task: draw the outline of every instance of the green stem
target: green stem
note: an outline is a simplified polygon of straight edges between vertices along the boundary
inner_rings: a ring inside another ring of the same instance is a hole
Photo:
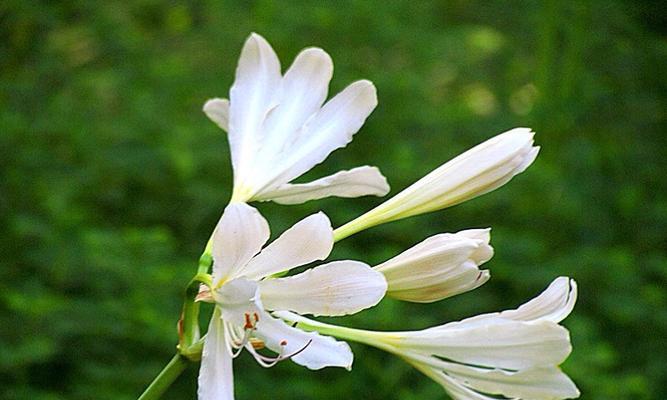
[[[201,257],[199,263],[198,272],[193,278],[186,289],[181,318],[179,322],[179,349],[182,353],[186,351],[200,339],[199,318],[199,303],[195,299],[199,291],[199,283],[210,284],[210,276],[206,275],[212,263],[212,258],[207,244],[207,249]]]
[[[188,360],[179,354],[176,354],[151,383],[138,399],[139,400],[150,400],[159,399],[161,396],[167,389],[186,368],[188,364]]]

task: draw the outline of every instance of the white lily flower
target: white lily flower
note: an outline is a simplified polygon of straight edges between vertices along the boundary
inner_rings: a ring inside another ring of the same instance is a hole
[[[453,206],[496,189],[508,182],[511,178],[525,170],[535,159],[540,148],[533,145],[534,132],[527,128],[515,128],[494,137],[476,146],[451,160],[428,174],[384,203],[336,230],[335,235],[339,239],[376,225]]]
[[[211,251],[213,258],[212,285],[197,297],[216,302],[215,309],[205,341],[199,377],[199,400],[233,399],[232,359],[245,348],[262,366],[269,367],[282,360],[289,359],[310,369],[318,369],[329,366],[351,368],[353,357],[349,346],[330,337],[297,329],[272,316],[271,311],[291,311],[301,314],[336,316],[355,313],[378,303],[384,295],[387,285],[383,275],[361,262],[345,260],[321,265],[296,275],[282,278],[270,278],[275,274],[328,257],[333,245],[333,232],[328,218],[322,213],[314,214],[300,221],[263,249],[269,237],[269,226],[258,211],[244,203],[233,203],[227,207],[213,234]],[[277,354],[270,358],[257,351],[265,347]]]
[[[480,270],[479,266],[489,260],[493,254],[493,248],[489,245],[490,235],[490,229],[472,229],[454,233],[446,233],[432,236],[395,257],[372,268],[383,273],[388,283],[387,295],[401,300],[424,303],[438,301],[479,287],[489,279],[490,275],[488,270]]]
[[[282,75],[278,58],[268,42],[254,32],[245,42],[236,71],[236,78],[230,92],[230,99],[212,99],[205,104],[204,111],[209,118],[228,133],[234,173],[234,186],[232,202],[266,201],[270,200],[285,204],[294,204],[329,196],[352,197],[367,195],[383,196],[389,192],[389,186],[377,168],[365,166],[342,172],[305,184],[288,184],[323,161],[331,152],[348,144],[377,104],[376,89],[370,81],[362,80],[353,83],[326,103],[329,82],[333,72],[333,64],[328,54],[320,48],[307,48],[298,55],[289,69]]]
[[[315,329],[323,333],[368,344],[398,355],[443,386],[454,399],[492,400],[498,398],[491,396],[499,395],[514,399],[530,399],[541,400],[575,398],[579,396],[579,391],[571,380],[558,367],[572,351],[568,331],[558,323],[570,313],[576,300],[576,283],[568,278],[562,277],[557,279],[540,295],[517,309],[497,313],[485,314],[460,321],[418,331],[396,332],[376,332],[345,328],[316,322],[289,312],[282,312],[275,315],[306,329]]]

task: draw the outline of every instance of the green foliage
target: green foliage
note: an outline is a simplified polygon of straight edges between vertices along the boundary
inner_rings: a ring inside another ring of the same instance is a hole
[[[230,194],[231,172],[225,135],[200,112],[206,98],[227,95],[243,40],[253,30],[266,36],[287,66],[301,48],[315,44],[329,51],[336,65],[331,94],[354,80],[367,77],[378,86],[380,104],[350,146],[334,154],[305,178],[364,164],[380,166],[396,192],[457,153],[499,132],[515,126],[532,126],[543,149],[535,165],[503,189],[452,209],[383,226],[346,239],[335,249],[334,258],[352,257],[375,264],[435,233],[492,225],[496,255],[489,265],[492,281],[473,292],[427,306],[386,300],[379,307],[336,322],[352,326],[380,329],[415,329],[479,313],[513,307],[539,292],[557,275],[572,275],[580,284],[580,301],[568,321],[575,350],[564,368],[579,385],[586,399],[667,399],[666,339],[667,335],[667,206],[665,114],[667,100],[665,14],[658,3],[621,1],[469,2],[460,1],[224,2],[93,1],[61,3],[5,0],[0,9],[0,399],[115,399],[136,397],[173,353],[181,296],[206,241]],[[312,372],[287,362],[265,371],[244,354],[235,366],[238,399],[444,399],[443,390],[399,360],[376,350],[353,345],[356,357],[353,372],[332,369]],[[323,209],[337,226],[381,201],[373,197],[354,200],[329,199],[296,207],[259,204],[276,234],[307,214]],[[166,398],[178,399],[195,397],[196,366],[191,367]]]

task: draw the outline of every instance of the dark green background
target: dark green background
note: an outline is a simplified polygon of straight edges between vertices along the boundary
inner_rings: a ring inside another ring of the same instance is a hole
[[[396,192],[454,155],[493,135],[516,126],[532,126],[543,149],[535,164],[503,189],[451,209],[375,228],[339,243],[332,258],[352,257],[375,264],[433,234],[492,225],[496,256],[487,264],[493,279],[476,291],[427,306],[385,300],[380,306],[339,322],[352,326],[381,329],[415,329],[480,313],[514,307],[540,292],[555,276],[570,275],[580,283],[580,301],[565,325],[571,330],[574,352],[564,366],[587,399],[663,399],[667,397],[667,253],[665,132],[667,46],[665,5],[659,1],[461,1],[221,2],[95,1],[50,2],[4,0],[0,10],[0,399],[130,399],[138,395],[173,353],[181,292],[193,273],[199,255],[230,194],[231,171],[225,135],[200,112],[207,98],[227,95],[242,43],[253,30],[270,40],[286,67],[302,47],[317,45],[329,51],[336,65],[331,94],[360,77],[372,80],[378,88],[379,105],[348,148],[336,152],[301,181],[366,163],[380,167]],[[245,354],[236,363],[237,399],[434,399],[447,397],[438,386],[399,360],[375,350],[353,345],[356,357],[353,372],[334,369],[312,372],[288,362],[266,371]],[[350,200],[330,199],[293,207],[259,204],[276,234],[307,214],[323,209],[337,226],[380,202],[376,197]],[[165,398],[186,399],[195,397],[197,366],[192,366]]]

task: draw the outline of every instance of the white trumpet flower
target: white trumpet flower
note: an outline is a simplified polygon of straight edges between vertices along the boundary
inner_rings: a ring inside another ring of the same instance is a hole
[[[511,178],[525,170],[535,159],[540,148],[533,145],[534,132],[527,128],[515,128],[492,138],[476,146],[451,160],[428,174],[413,184],[382,204],[336,230],[335,235],[339,239],[376,225],[449,207],[489,192],[507,183]]]
[[[348,340],[358,341],[396,354],[439,383],[454,399],[487,400],[496,399],[498,395],[514,399],[528,399],[541,400],[575,398],[579,396],[579,391],[571,380],[558,367],[567,357],[572,350],[568,331],[558,323],[570,313],[576,301],[576,283],[570,279],[562,277],[557,279],[540,295],[517,309],[482,315],[418,331],[396,332],[378,332],[344,328],[311,320],[289,312],[281,312],[276,315],[304,329],[314,330]]]
[[[278,58],[268,42],[254,32],[245,42],[236,71],[236,78],[230,92],[230,99],[211,99],[204,106],[204,111],[209,118],[228,133],[234,173],[234,185],[232,202],[266,201],[270,200],[285,204],[294,204],[329,196],[352,197],[367,195],[383,196],[389,192],[388,183],[376,167],[364,166],[345,171],[305,184],[288,184],[323,161],[331,152],[348,144],[377,104],[376,89],[370,81],[362,80],[353,83],[326,103],[329,82],[333,72],[333,64],[328,54],[320,48],[307,48],[298,55],[289,69],[282,75]]]
[[[446,233],[432,236],[395,257],[372,268],[383,273],[388,283],[387,295],[401,300],[424,303],[436,301],[477,288],[483,284],[490,278],[489,270],[480,270],[479,266],[489,260],[493,254],[493,248],[489,245],[490,235],[490,229],[471,229],[452,234]]]
[[[275,274],[328,257],[333,245],[333,232],[328,218],[322,212],[303,219],[262,250],[269,237],[269,225],[257,210],[243,203],[234,203],[227,206],[212,238],[213,267],[211,284],[198,297],[216,303],[205,341],[200,369],[198,396],[200,400],[216,400],[233,399],[232,359],[245,349],[263,366],[269,367],[282,360],[289,359],[310,369],[318,369],[329,366],[351,368],[353,356],[349,346],[330,337],[292,327],[271,315],[271,311],[288,311],[304,314],[335,316],[355,313],[378,303],[384,295],[387,285],[383,275],[361,262],[347,260],[328,263],[296,275],[282,278],[270,278]],[[277,354],[271,358],[257,351],[265,347]]]

